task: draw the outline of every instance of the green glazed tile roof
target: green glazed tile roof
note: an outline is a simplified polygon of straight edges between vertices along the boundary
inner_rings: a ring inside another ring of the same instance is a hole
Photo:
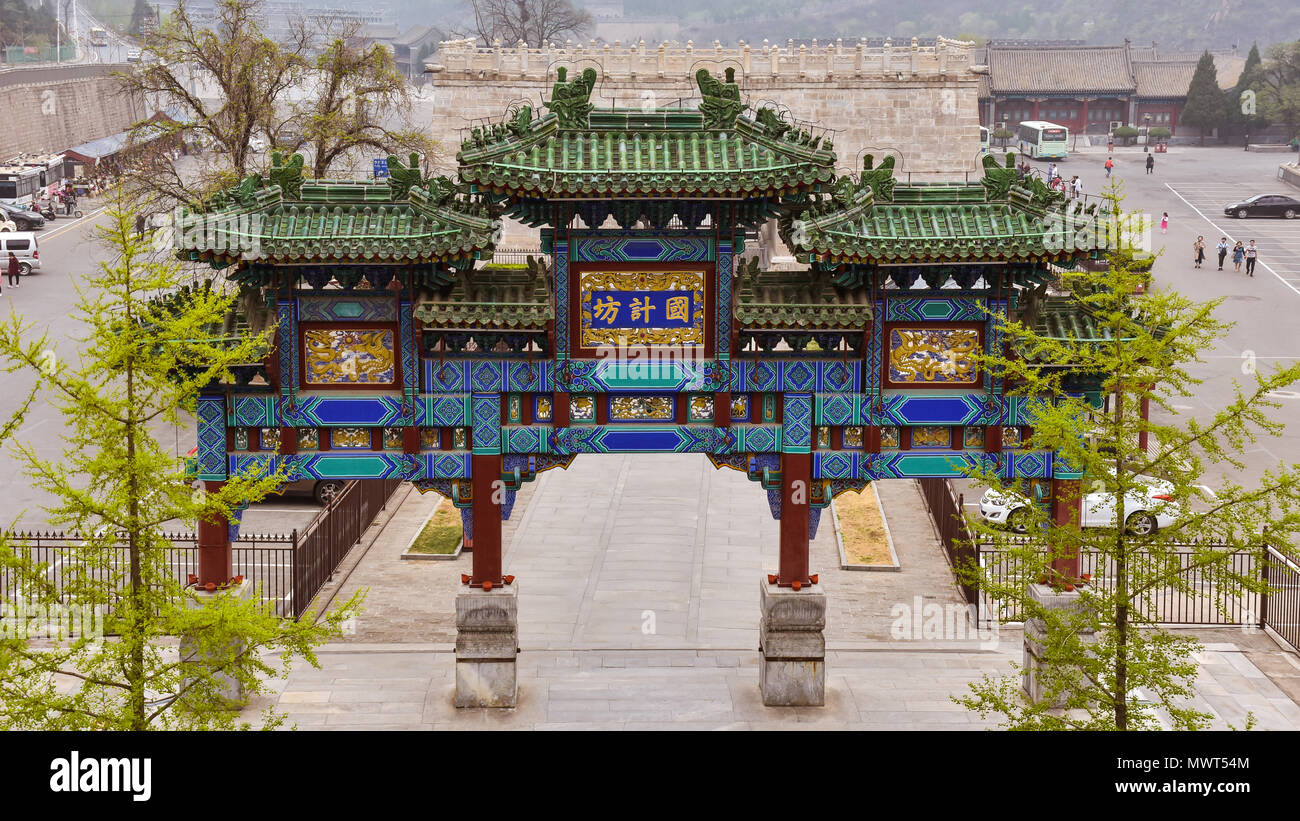
[[[733,314],[742,327],[749,329],[759,328],[792,330],[803,329],[853,330],[866,328],[873,316],[869,289],[848,289],[837,287],[827,279],[818,279],[816,275],[807,271],[790,272],[758,271],[756,266],[738,269],[737,297]]]
[[[771,129],[742,115],[727,129],[707,130],[699,112],[668,110],[649,112],[616,109],[591,112],[586,129],[562,129],[554,113],[530,123],[520,135],[509,131],[495,142],[468,142],[458,155],[461,179],[490,191],[533,197],[682,196],[746,197],[806,191],[834,180],[835,153],[828,149],[775,136]]]
[[[798,249],[836,258],[858,258],[888,261],[1007,259],[1040,257],[1048,253],[1043,246],[1044,231],[1040,220],[1005,203],[981,203],[977,204],[917,205],[876,205],[856,218],[838,222],[805,224],[804,241],[798,244]]]
[[[422,321],[427,329],[466,328],[494,328],[520,330],[543,330],[554,317],[547,280],[541,268],[495,268],[491,266],[470,271],[462,271],[453,286],[429,300],[417,304],[413,311],[414,317]]]
[[[435,190],[438,180],[425,181],[429,188],[385,182],[291,180],[266,184],[256,177],[248,177],[239,189],[221,194],[203,210],[185,210],[177,233],[179,250],[185,257],[215,260],[255,260],[275,262],[404,262],[466,259],[491,246],[498,223],[481,211],[466,210],[456,197]]]
[[[785,240],[792,249],[832,261],[923,262],[1011,261],[1037,259],[1067,260],[1095,249],[1078,247],[1073,239],[1069,250],[1062,250],[1065,238],[1058,229],[1069,219],[1088,220],[1097,209],[1068,201],[1036,179],[1019,180],[1013,168],[1000,167],[992,157],[985,158],[985,175],[978,183],[894,185],[891,162],[873,170],[869,166],[857,180],[845,176],[834,185],[832,198],[784,225]]]

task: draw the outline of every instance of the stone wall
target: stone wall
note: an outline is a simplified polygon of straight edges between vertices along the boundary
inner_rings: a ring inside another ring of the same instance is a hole
[[[442,42],[433,69],[434,97],[433,134],[449,148],[440,163],[450,171],[464,130],[485,120],[499,121],[512,103],[527,102],[541,113],[540,101],[549,97],[556,67],[597,67],[601,77],[592,102],[629,107],[696,106],[699,94],[694,82],[694,72],[703,66],[720,75],[725,67],[734,67],[744,96],[751,107],[772,102],[815,134],[829,128],[843,169],[860,169],[862,153],[896,153],[900,179],[917,182],[964,178],[967,172],[978,173],[978,76],[971,69],[968,44],[941,38],[934,47],[890,44],[870,49],[862,42],[804,46],[752,46],[694,48],[664,44],[652,49],[641,43],[625,46],[567,44],[563,46],[478,48],[469,40]]]
[[[64,66],[13,69],[0,72],[0,108],[6,124],[0,128],[0,161],[25,153],[56,153],[88,141],[124,131],[146,115],[142,101],[122,94],[112,73],[126,67],[110,65],[71,65]]]

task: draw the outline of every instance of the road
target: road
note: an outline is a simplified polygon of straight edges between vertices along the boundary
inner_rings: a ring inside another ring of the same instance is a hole
[[[1160,255],[1152,271],[1158,287],[1174,289],[1195,301],[1224,300],[1215,316],[1233,326],[1215,349],[1203,352],[1202,361],[1188,368],[1201,382],[1194,395],[1175,402],[1175,412],[1204,421],[1227,404],[1236,383],[1250,386],[1249,369],[1294,364],[1300,353],[1300,220],[1264,219],[1232,220],[1223,215],[1224,206],[1254,193],[1296,194],[1300,192],[1275,178],[1279,163],[1296,155],[1245,152],[1239,147],[1172,146],[1167,154],[1158,154],[1152,175],[1145,174],[1143,148],[1135,146],[1115,150],[1115,175],[1124,183],[1124,209],[1146,213],[1154,218],[1153,246]],[[1205,482],[1212,489],[1230,481],[1248,486],[1258,482],[1268,468],[1300,462],[1300,389],[1299,385],[1274,397],[1281,407],[1269,412],[1270,418],[1290,425],[1280,437],[1265,436],[1243,448],[1241,472],[1228,465],[1209,465]],[[1222,236],[1245,242],[1254,239],[1261,251],[1255,278],[1232,271],[1230,258],[1225,272],[1218,272],[1213,249]],[[1098,193],[1104,188],[1106,151],[1094,149],[1071,156],[1060,168],[1066,177],[1079,174],[1087,192]],[[1193,243],[1199,235],[1205,237],[1209,258],[1202,270],[1193,268]],[[980,491],[964,483],[967,505],[977,504]],[[1158,226],[1165,211],[1171,217],[1168,232],[1162,235]],[[1153,420],[1170,421],[1167,412],[1152,407]]]
[[[96,264],[108,256],[94,240],[90,226],[107,222],[100,208],[102,201],[83,201],[84,219],[58,218],[38,233],[42,269],[23,279],[19,289],[5,287],[0,298],[0,314],[17,311],[30,326],[32,337],[47,331],[59,358],[74,357],[82,327],[69,315],[76,300],[77,290]],[[43,508],[53,501],[49,495],[34,486],[23,470],[23,462],[11,445],[0,449],[0,497],[5,500],[0,528],[48,529],[48,517]],[[242,533],[284,533],[303,528],[320,509],[312,500],[287,496],[253,507],[245,513]],[[15,438],[42,458],[55,459],[63,452],[64,418],[46,395],[39,398]],[[32,378],[25,374],[3,374],[3,388],[0,392],[0,419],[9,419],[31,387]],[[177,429],[168,427],[154,434],[180,458],[195,444],[195,429],[191,423]]]

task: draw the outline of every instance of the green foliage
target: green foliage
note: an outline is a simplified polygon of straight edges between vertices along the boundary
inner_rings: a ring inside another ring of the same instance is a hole
[[[0,45],[7,46],[19,45],[34,46],[55,45],[57,29],[53,5],[42,4],[34,7],[30,6],[23,0],[0,0]]]
[[[1047,338],[1017,321],[1003,328],[1013,350],[1031,350],[1046,367],[1000,353],[984,357],[985,366],[1005,379],[1009,395],[1056,398],[1036,411],[1027,448],[1055,451],[1055,462],[1083,474],[1081,493],[1100,493],[1114,509],[1119,526],[1083,528],[1055,521],[1035,504],[1025,509],[1029,533],[1044,534],[1036,543],[1008,545],[999,566],[1019,569],[1003,577],[969,564],[960,572],[989,598],[1017,604],[1026,619],[1039,619],[1044,626],[1042,684],[1047,697],[1032,704],[1021,690],[1018,677],[986,677],[958,701],[983,716],[1000,716],[1007,729],[1158,730],[1161,716],[1176,729],[1204,728],[1210,717],[1191,708],[1198,644],[1190,635],[1158,628],[1155,598],[1161,594],[1196,596],[1208,589],[1221,611],[1225,600],[1263,590],[1258,573],[1237,573],[1230,557],[1243,551],[1262,561],[1266,544],[1287,550],[1300,528],[1300,465],[1278,465],[1251,488],[1224,478],[1213,494],[1205,492],[1207,465],[1228,471],[1244,469],[1239,457],[1260,432],[1280,436],[1283,426],[1268,415],[1279,406],[1269,395],[1300,381],[1300,363],[1251,376],[1246,387],[1237,384],[1220,409],[1198,419],[1180,413],[1202,383],[1189,369],[1220,341],[1228,327],[1213,316],[1220,300],[1200,304],[1163,289],[1134,298],[1146,255],[1137,252],[1114,255],[1105,271],[1064,271],[1061,283],[1110,335],[1105,341]],[[1057,588],[1080,581],[1059,576],[1052,560],[1089,553],[1114,585],[1082,584],[1076,610],[1045,609],[1030,596],[1025,582],[1040,581]],[[1156,480],[1167,482],[1175,504],[1161,507],[1174,518],[1169,526],[1139,535],[1123,525]],[[1086,400],[1064,394],[1067,377],[1093,379],[1110,399],[1110,412],[1095,411]],[[993,469],[978,478],[1003,493],[1016,490]],[[1002,532],[971,516],[970,527],[996,541]],[[1115,182],[1105,195],[1118,214],[1122,189]],[[1155,417],[1144,421],[1138,408],[1149,400]],[[1151,438],[1147,450],[1137,446],[1143,432]]]
[[[76,315],[86,330],[72,361],[60,360],[52,342],[13,314],[0,327],[0,358],[6,370],[28,370],[48,392],[65,421],[64,450],[51,458],[22,443],[15,446],[33,483],[57,500],[47,509],[52,524],[84,535],[76,561],[64,563],[55,574],[20,544],[0,544],[0,569],[28,596],[29,606],[95,608],[102,614],[103,637],[92,631],[39,647],[11,631],[0,638],[0,729],[202,729],[235,727],[237,716],[221,698],[222,678],[235,678],[251,693],[267,692],[267,679],[284,674],[294,656],[316,664],[313,647],[341,632],[341,624],[359,604],[355,598],[317,623],[312,613],[300,620],[280,619],[269,604],[228,596],[200,605],[175,572],[163,528],[170,521],[229,516],[235,508],[263,497],[285,481],[283,475],[236,475],[217,492],[194,493],[184,480],[182,467],[152,433],[157,425],[188,423],[200,387],[231,378],[230,366],[259,359],[265,352],[266,335],[211,337],[232,308],[234,297],[209,288],[190,289],[183,300],[150,300],[153,295],[177,288],[180,273],[169,249],[153,259],[146,240],[136,236],[133,215],[119,201],[108,206],[108,226],[96,230],[115,257],[101,264],[76,302]],[[171,639],[185,636],[179,653]]]
[[[1217,81],[1217,73],[1213,58],[1207,51],[1200,57],[1188,90],[1186,102],[1180,116],[1180,122],[1200,129],[1202,143],[1206,132],[1223,125],[1225,118],[1224,98]]]
[[[1121,145],[1128,145],[1139,136],[1139,129],[1133,126],[1126,125],[1117,127],[1112,132],[1114,138],[1121,140]]]
[[[777,0],[719,0],[706,4],[684,0],[628,0],[627,13],[672,17],[683,26],[676,40],[736,42],[761,43],[765,37],[784,44],[786,38],[818,38],[821,44],[842,37],[847,46],[861,36],[902,38],[960,34],[963,39],[975,36],[1003,39],[1081,39],[1093,44],[1116,44],[1128,38],[1136,45],[1157,40],[1161,51],[1221,48],[1234,42],[1249,43],[1263,33],[1280,37],[1300,30],[1300,5],[1286,0],[1258,0],[1248,6],[1216,0],[1192,0],[1168,6],[1137,5],[1130,0],[1071,0],[1050,4],[991,4],[954,6],[941,0],[913,0],[907,3],[873,3],[867,14],[846,14],[844,4],[816,0],[794,4]]]
[[[1263,107],[1262,114],[1274,122],[1280,122],[1286,126],[1288,139],[1300,136],[1300,40],[1293,42],[1276,45],[1269,50],[1269,55],[1261,74],[1261,86],[1263,93],[1259,96]]]
[[[1151,127],[1148,132],[1148,137],[1154,141],[1161,141],[1168,140],[1172,133],[1170,128],[1164,127]]]

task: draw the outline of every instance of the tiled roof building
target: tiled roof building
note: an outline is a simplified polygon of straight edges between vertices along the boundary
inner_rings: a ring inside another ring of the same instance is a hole
[[[1045,120],[1069,127],[1072,133],[1106,133],[1112,124],[1165,126],[1177,133],[1180,112],[1200,53],[1159,51],[1155,45],[1090,46],[1072,42],[1040,44],[992,41],[982,55],[973,55],[973,61],[988,65],[988,74],[980,80],[981,121],[985,124],[1006,124],[1011,127],[1024,120]],[[1245,63],[1235,52],[1213,52],[1221,88],[1233,87]]]

